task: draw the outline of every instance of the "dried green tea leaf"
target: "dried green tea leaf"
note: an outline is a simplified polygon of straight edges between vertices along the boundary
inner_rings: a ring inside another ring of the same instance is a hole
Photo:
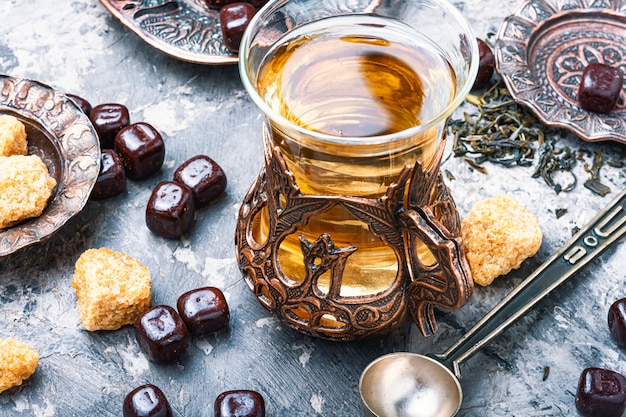
[[[567,213],[568,210],[565,208],[557,208],[555,211],[556,218],[558,219],[560,218]]]

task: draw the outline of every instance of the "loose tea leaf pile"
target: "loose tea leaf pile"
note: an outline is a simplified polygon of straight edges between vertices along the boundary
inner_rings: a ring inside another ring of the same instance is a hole
[[[591,168],[585,163],[585,169],[591,176],[583,185],[598,195],[605,195],[610,192],[610,188],[600,182],[599,173],[603,160],[601,153],[592,154],[586,150],[573,151],[568,146],[561,147],[555,146],[565,133],[561,130],[545,126],[529,110],[515,101],[500,80],[481,96],[468,95],[466,100],[478,109],[473,113],[465,112],[462,119],[451,120],[447,126],[454,138],[453,152],[456,157],[462,157],[473,168],[482,173],[487,174],[486,162],[509,166],[535,166],[532,178],[542,178],[544,182],[558,193],[572,191],[578,182],[572,170],[578,160],[584,160],[585,155],[594,157]]]
[[[487,162],[496,163],[509,166],[513,164],[527,166],[532,164],[535,152],[534,142],[543,143],[545,139],[543,130],[534,116],[515,102],[506,88],[497,83],[481,97],[467,95],[467,101],[478,108],[478,112],[473,114],[465,113],[463,120],[454,120],[449,123],[449,128],[454,135],[454,152],[456,156],[463,156],[468,163],[475,167]],[[480,172],[487,172],[483,168]]]

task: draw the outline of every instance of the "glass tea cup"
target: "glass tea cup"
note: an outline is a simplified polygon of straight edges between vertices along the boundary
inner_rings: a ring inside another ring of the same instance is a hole
[[[471,89],[478,68],[478,51],[474,34],[465,18],[445,0],[272,0],[257,13],[243,36],[239,52],[239,68],[244,87],[264,116],[265,167],[242,203],[236,234],[237,258],[247,283],[265,307],[297,331],[331,340],[350,340],[387,332],[405,323],[411,313],[424,333],[436,328],[431,312],[433,304],[450,310],[460,307],[471,294],[472,283],[458,237],[458,213],[439,172],[446,122]],[[417,297],[406,293],[431,286],[427,281],[455,281],[455,295],[436,287]]]

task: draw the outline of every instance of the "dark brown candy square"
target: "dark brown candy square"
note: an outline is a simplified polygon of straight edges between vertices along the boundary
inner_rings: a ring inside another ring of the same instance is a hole
[[[579,381],[576,399],[575,400],[576,407],[580,414],[587,417],[621,417],[626,407],[626,378],[622,375],[616,372],[610,370],[599,368],[585,368],[582,373]]]
[[[583,71],[582,77],[578,92],[578,99],[580,106],[588,110],[601,113],[609,113],[616,105],[622,88],[623,78],[622,72],[618,69],[602,63],[591,63]]]
[[[153,191],[147,205],[145,217],[147,226],[154,234],[165,238],[174,239],[178,238],[190,230],[194,222],[195,208],[195,204],[192,191],[186,186],[172,181],[163,181],[158,184]]]
[[[227,183],[227,178],[222,168],[213,160],[209,157],[204,155],[198,155],[189,159],[176,169],[174,176],[174,181],[184,184],[192,190],[197,207],[204,206],[217,197],[225,190]]]
[[[248,0],[248,3],[252,4],[256,9],[259,9],[265,5],[268,1],[269,0]]]
[[[243,34],[249,23],[256,12],[256,10],[253,5],[243,2],[237,2],[223,6],[220,11],[220,25],[225,47],[231,51],[238,52]]]
[[[215,417],[265,417],[265,404],[262,395],[255,391],[247,390],[233,390],[221,393],[215,400]]]
[[[608,317],[608,324],[612,337],[621,348],[626,348],[626,298],[621,298],[613,303],[609,308]]]
[[[103,149],[101,153],[101,169],[93,189],[90,197],[95,200],[99,200],[109,198],[122,193],[126,192],[127,188],[126,176],[124,168],[120,159],[116,152],[112,149]]]
[[[165,146],[161,135],[154,127],[147,123],[141,122],[127,126],[118,132],[114,141],[114,148],[118,153],[126,170],[128,177],[132,179],[144,179],[158,172],[162,167],[165,155]]]
[[[479,68],[473,87],[475,89],[479,89],[485,87],[491,79],[495,68],[495,57],[489,45],[481,39],[477,39],[479,54]]]
[[[157,387],[151,384],[146,384],[136,388],[125,397],[123,404],[123,417],[172,417],[171,407],[163,392]]]
[[[71,99],[74,103],[80,107],[81,111],[87,115],[89,118],[92,108],[91,104],[85,99],[77,95],[71,94],[67,94],[67,97]]]
[[[175,309],[166,305],[158,305],[153,307],[136,319],[134,326],[136,340],[139,346],[146,356],[152,361],[158,363],[167,363],[175,361],[187,352],[189,345],[189,333],[183,321]]]
[[[100,142],[101,149],[112,149],[114,145],[114,141],[115,137],[120,130],[130,124],[130,119],[128,110],[124,105],[115,103],[107,103],[94,106],[90,113],[90,119],[98,135]]]
[[[214,287],[204,287],[189,291],[181,295],[177,301],[177,308],[180,315],[190,332],[194,334],[207,334],[218,331],[227,327],[230,317],[229,307],[222,291]]]
[[[218,10],[225,6],[225,5],[240,1],[242,0],[205,0],[206,5],[210,8],[213,9]]]

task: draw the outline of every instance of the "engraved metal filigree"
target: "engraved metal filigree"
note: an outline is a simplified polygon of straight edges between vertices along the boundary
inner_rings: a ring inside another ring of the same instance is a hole
[[[264,127],[265,167],[250,189],[241,206],[236,233],[237,259],[246,282],[264,307],[290,327],[307,335],[331,340],[348,341],[386,333],[406,324],[412,317],[424,335],[429,335],[437,330],[433,307],[449,310],[459,309],[472,296],[473,282],[460,240],[460,222],[455,205],[441,175],[439,168],[443,145],[439,149],[432,169],[424,171],[419,163],[404,169],[382,198],[375,199],[338,195],[313,195],[303,194],[278,149],[270,147],[270,132]],[[394,282],[385,290],[372,295],[342,296],[340,292],[345,262],[359,247],[336,247],[332,239],[332,231],[327,231],[312,242],[300,235],[305,273],[304,280],[294,282],[282,273],[278,255],[280,244],[313,216],[323,213],[339,205],[357,219],[367,224],[371,232],[393,250],[398,260],[398,270]],[[269,224],[268,238],[261,242],[254,240],[253,229],[255,219],[263,210],[267,213]],[[431,265],[424,265],[415,252],[424,243],[437,261]],[[329,290],[319,290],[318,280],[321,275],[330,272]],[[331,316],[336,324],[328,325],[324,320]]]
[[[28,141],[28,152],[39,156],[44,161],[50,173],[57,181],[57,185],[44,212],[38,217],[6,229],[0,229],[0,256],[6,256],[22,248],[42,241],[50,237],[82,209],[87,201],[100,171],[100,148],[98,138],[90,121],[77,105],[60,92],[40,82],[11,76],[0,75],[0,113],[12,114],[25,124]]]
[[[236,64],[239,56],[225,47],[220,25],[219,10],[209,8],[205,0],[100,0],[106,9],[126,27],[154,48],[168,55],[181,60],[201,64]],[[350,11],[354,10],[365,11],[372,9],[378,4],[378,0],[329,0],[325,10]],[[303,13],[312,13],[309,9],[303,7]]]
[[[158,50],[170,56],[186,61],[201,64],[237,64],[238,58],[237,54],[230,51],[224,46],[219,19],[219,10],[210,9],[203,0],[162,0],[158,1],[150,0],[100,0],[107,10],[125,26],[147,43]]]
[[[617,67],[626,73],[626,1],[590,0],[525,0],[514,14],[505,19],[498,32],[495,47],[496,62],[497,68],[513,97],[519,102],[528,106],[546,124],[567,129],[587,141],[612,140],[626,144],[626,98],[623,90],[615,109],[610,114],[600,114],[588,111],[578,106],[577,93],[583,70],[590,63],[598,62]]]

